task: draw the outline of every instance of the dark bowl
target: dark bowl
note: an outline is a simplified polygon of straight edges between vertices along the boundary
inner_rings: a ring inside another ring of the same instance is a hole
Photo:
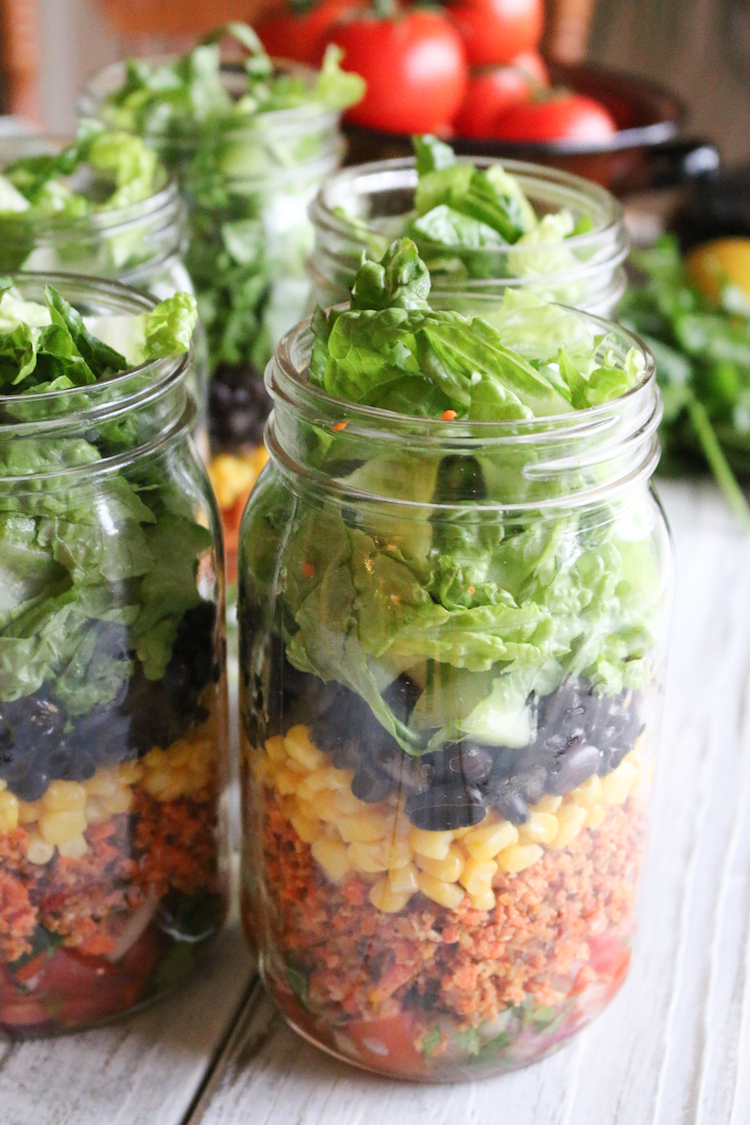
[[[702,140],[681,138],[680,134],[686,108],[677,97],[656,83],[588,63],[572,65],[548,63],[552,84],[562,85],[600,101],[611,113],[618,125],[618,131],[603,140],[587,142],[565,140],[527,143],[454,137],[449,139],[458,153],[524,160],[553,166],[598,182],[618,194],[655,187],[672,186],[693,178],[713,173],[719,165],[719,154],[712,144]],[[411,142],[408,136],[383,133],[347,123],[344,127],[349,144],[347,163],[355,164],[411,154]]]

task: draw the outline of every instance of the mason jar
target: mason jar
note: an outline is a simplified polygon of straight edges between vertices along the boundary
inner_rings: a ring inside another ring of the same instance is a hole
[[[609,318],[613,316],[626,285],[623,263],[629,249],[621,205],[608,191],[593,182],[552,168],[505,159],[501,167],[515,177],[538,217],[567,209],[575,227],[586,224],[591,228],[556,241],[533,241],[467,250],[419,240],[420,255],[431,270],[432,292],[464,290],[471,298],[491,303],[507,288],[524,287],[544,297]],[[348,167],[326,181],[310,206],[310,215],[315,231],[315,243],[307,265],[312,285],[311,306],[328,307],[348,298],[349,289],[364,254],[379,261],[393,239],[402,235],[406,221],[414,214],[414,194],[418,178],[414,156]],[[458,157],[459,161],[485,170],[497,161],[486,157]]]
[[[188,355],[148,362],[98,384],[67,390],[0,397],[0,858],[0,1028],[16,1036],[48,1034],[85,1027],[131,1010],[183,980],[223,921],[226,902],[226,860],[222,843],[226,746],[223,564],[219,518],[208,479],[190,437],[195,407],[185,387]],[[83,315],[136,315],[152,309],[155,301],[114,283],[54,274],[17,274],[13,280],[25,300],[44,302],[44,283],[53,284]]]
[[[240,533],[239,594],[243,832],[242,917],[266,984],[291,1026],[326,1051],[366,1069],[410,1080],[457,1081],[515,1069],[548,1055],[605,1009],[627,975],[635,929],[635,908],[660,715],[672,564],[668,528],[649,481],[658,461],[661,405],[651,355],[627,331],[586,315],[609,366],[623,365],[629,348],[640,350],[646,365],[639,383],[619,400],[554,417],[496,423],[422,420],[336,400],[306,381],[312,338],[309,321],[285,336],[266,375],[275,408],[265,433],[270,459],[247,506]]]
[[[314,240],[307,209],[312,198],[340,161],[343,147],[338,127],[340,113],[308,104],[258,114],[251,122],[233,130],[218,129],[213,137],[202,131],[144,136],[180,180],[189,210],[189,237],[186,262],[198,297],[200,319],[207,333],[210,371],[211,475],[223,515],[229,577],[234,575],[239,522],[247,497],[266,458],[261,434],[271,405],[262,381],[263,371],[281,336],[304,316],[310,292],[304,263]],[[119,62],[98,72],[84,92],[79,103],[80,114],[106,120],[106,98],[125,84],[125,64]],[[246,89],[245,70],[226,64],[222,69],[226,88],[238,99]],[[310,68],[286,63],[288,69],[313,84],[318,74]]]
[[[153,294],[162,301],[178,292],[194,293],[193,285],[183,260],[186,247],[186,209],[176,182],[170,178],[154,194],[143,200],[124,206],[97,211],[77,217],[29,212],[0,213],[0,271],[64,272],[116,281]],[[196,402],[196,435],[206,451],[208,378],[205,342],[199,328],[196,334],[194,359],[187,377],[189,387]],[[23,157],[56,154],[70,142],[55,137],[35,135],[0,139],[0,158],[3,168]],[[96,180],[85,173],[81,176],[80,191],[96,197]]]

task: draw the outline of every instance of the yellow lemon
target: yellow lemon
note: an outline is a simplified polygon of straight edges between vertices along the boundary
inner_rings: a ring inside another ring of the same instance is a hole
[[[718,303],[723,289],[727,284],[732,284],[739,288],[750,298],[750,238],[734,237],[718,239],[698,246],[687,255],[686,261],[693,281],[709,299]]]

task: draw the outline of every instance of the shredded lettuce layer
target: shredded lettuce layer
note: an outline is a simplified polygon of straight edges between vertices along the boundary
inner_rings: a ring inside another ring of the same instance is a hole
[[[471,448],[431,453],[350,437],[345,427],[330,435],[310,434],[307,454],[342,487],[383,500],[379,503],[314,499],[301,484],[299,497],[272,472],[261,478],[243,527],[245,599],[275,605],[287,657],[296,668],[355,690],[406,752],[419,754],[467,734],[487,744],[521,746],[530,740],[533,721],[532,697],[553,691],[566,677],[585,676],[601,691],[614,693],[644,684],[651,677],[664,599],[658,514],[645,489],[581,508],[561,506],[545,514],[530,500],[526,512],[503,514],[502,506],[535,452]],[[558,416],[617,399],[642,379],[644,357],[634,349],[619,361],[581,316],[521,292],[507,295],[492,318],[483,320],[430,309],[428,272],[412,242],[395,241],[381,263],[364,263],[356,277],[349,310],[316,313],[309,380],[340,400],[461,427],[462,418],[492,422]],[[407,726],[394,715],[381,694],[405,670],[422,691]],[[555,498],[557,485],[551,482],[534,499]]]

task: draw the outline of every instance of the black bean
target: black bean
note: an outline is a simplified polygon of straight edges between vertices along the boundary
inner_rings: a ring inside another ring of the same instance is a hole
[[[351,785],[351,789],[355,796],[361,800],[370,803],[382,801],[398,788],[392,778],[369,766],[363,765],[355,772]]]
[[[561,796],[578,786],[597,772],[601,761],[601,754],[597,747],[589,745],[577,746],[557,760],[554,769],[549,771],[546,787],[546,791],[551,794]]]
[[[406,800],[406,812],[412,824],[418,828],[433,831],[453,830],[478,824],[485,817],[486,807],[478,791],[470,787],[465,788],[453,785],[436,785],[422,793],[413,795]]]
[[[465,741],[447,750],[447,767],[449,772],[463,777],[470,782],[479,783],[485,781],[489,776],[493,766],[493,755],[488,749],[469,741]]]
[[[13,783],[12,790],[19,800],[30,802],[36,801],[42,797],[48,788],[51,778],[49,774],[42,770],[32,769],[28,774]]]
[[[488,791],[487,799],[500,815],[515,825],[526,823],[530,814],[529,804],[520,791],[513,785],[512,781],[505,781],[500,784],[493,786],[491,781]]]
[[[492,775],[493,779],[507,779],[518,773],[536,768],[542,764],[536,744],[533,743],[527,746],[519,748],[514,748],[503,746],[493,748],[492,754],[493,758]]]
[[[543,796],[546,788],[547,776],[547,771],[543,766],[515,775],[510,779],[511,786],[515,788],[530,805],[536,804]]]

